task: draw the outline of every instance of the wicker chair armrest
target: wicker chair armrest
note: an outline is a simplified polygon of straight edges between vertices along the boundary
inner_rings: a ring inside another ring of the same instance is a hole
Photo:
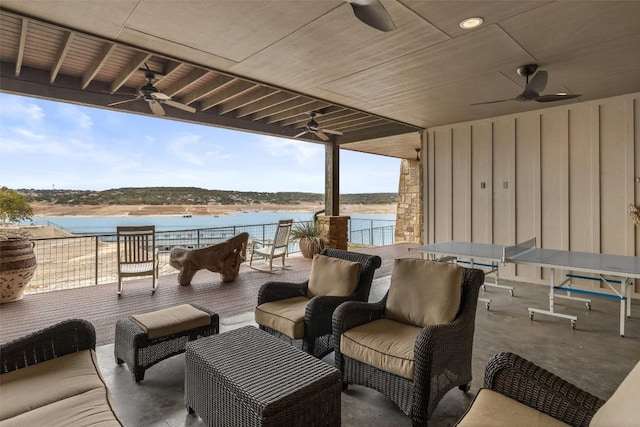
[[[527,360],[512,353],[499,353],[490,359],[485,371],[484,387],[500,393],[573,426],[588,426],[593,416],[605,401],[585,391]]]
[[[337,307],[345,302],[354,300],[352,296],[316,296],[308,302],[305,312],[305,333],[312,337],[316,337],[332,333],[332,317]]]
[[[277,282],[268,282],[262,285],[260,288],[258,296],[258,305],[268,302],[307,295],[308,281],[299,283]]]
[[[0,345],[0,372],[5,373],[69,354],[89,349],[95,350],[96,340],[94,327],[89,321],[78,319],[70,319],[45,328],[13,341]]]
[[[338,340],[343,333],[348,330],[358,326],[384,317],[386,298],[381,301],[374,303],[368,303],[357,301],[350,301],[343,303],[336,308],[332,317],[332,328],[334,338]]]

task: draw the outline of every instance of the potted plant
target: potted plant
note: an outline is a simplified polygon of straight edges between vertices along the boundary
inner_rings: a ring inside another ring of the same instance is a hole
[[[320,236],[320,232],[315,221],[304,221],[306,222],[301,222],[294,225],[291,231],[290,240],[294,241],[298,241],[301,253],[306,258],[313,258],[314,255],[320,253],[325,246],[324,239]]]

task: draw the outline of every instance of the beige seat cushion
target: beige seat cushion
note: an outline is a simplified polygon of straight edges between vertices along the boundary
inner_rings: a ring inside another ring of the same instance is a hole
[[[301,339],[304,335],[304,322],[305,312],[309,299],[301,296],[282,300],[264,303],[255,308],[255,321],[260,325],[270,328],[288,336],[293,339]]]
[[[308,292],[307,296],[311,298],[315,296],[348,296],[354,293],[357,287],[361,265],[360,263],[322,255],[315,255],[313,259],[308,286]]]
[[[591,421],[590,426],[596,427],[615,426],[617,427],[636,426],[640,425],[640,363],[639,361],[629,374],[625,378],[614,393],[596,413]]]
[[[417,259],[404,258],[395,260],[386,304],[385,317],[401,322],[423,327],[430,325],[443,324],[449,323],[455,319],[460,305],[462,290],[463,268],[453,264]]]
[[[0,375],[1,398],[0,409],[0,420],[4,420],[73,396],[93,390],[101,390],[102,394],[106,393],[106,387],[98,372],[96,354],[91,350],[80,351]],[[25,425],[48,425],[44,424],[22,424]]]
[[[568,425],[552,417],[494,391],[489,389],[481,389],[475,398],[472,404],[463,417],[456,425],[460,427],[512,427],[517,426],[538,427],[559,427]]]
[[[94,389],[35,409],[1,422],[2,427],[19,427],[32,426],[61,427],[122,427],[117,420],[106,397],[107,389]]]
[[[162,337],[206,326],[211,324],[211,318],[209,314],[194,307],[188,304],[184,304],[178,306],[147,313],[138,315],[132,315],[131,318],[141,326],[147,333],[150,339]]]
[[[351,329],[343,333],[340,342],[340,352],[349,357],[388,372],[413,380],[414,370],[414,350],[416,340],[421,328],[392,320],[386,319],[379,319]]]

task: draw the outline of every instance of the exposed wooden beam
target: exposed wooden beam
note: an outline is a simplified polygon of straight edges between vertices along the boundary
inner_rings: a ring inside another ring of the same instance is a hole
[[[312,111],[324,108],[329,106],[331,104],[321,101],[312,101],[311,103],[294,108],[271,116],[267,119],[267,123],[274,123],[279,122],[298,115]]]
[[[265,98],[278,90],[263,86],[257,86],[248,92],[229,101],[222,104],[219,110],[220,114],[224,114]]]
[[[378,118],[375,116],[370,116],[360,112],[353,111],[346,114],[337,117],[335,116],[331,118],[325,118],[321,117],[317,120],[322,120],[322,124],[326,126],[336,126],[349,123],[355,121],[359,120],[363,118],[371,117]]]
[[[245,117],[252,114],[259,112],[268,108],[276,106],[288,101],[299,98],[299,95],[295,95],[290,93],[284,92],[276,92],[256,102],[249,104],[238,109],[236,113],[236,117]]]
[[[231,77],[223,75],[218,75],[209,82],[205,84],[201,87],[192,91],[191,93],[187,94],[182,98],[182,102],[186,104],[190,104],[207,96],[213,92],[231,84],[235,79]]]
[[[28,23],[28,18],[22,18],[21,32],[20,37],[16,62],[15,67],[15,76],[18,77],[20,76],[23,61],[27,35]]]
[[[116,48],[116,45],[112,43],[104,43],[100,51],[88,69],[85,73],[82,80],[81,88],[84,89],[89,85],[95,76],[106,62],[110,56]]]
[[[332,129],[344,132],[350,131],[356,129],[365,129],[365,128],[377,126],[381,124],[385,124],[385,120],[381,118],[375,117],[369,117],[361,119],[359,121],[339,126],[332,125],[331,128]]]
[[[190,72],[186,75],[169,86],[163,89],[163,93],[171,97],[175,96],[176,94],[194,84],[206,76],[209,72],[204,69],[196,68]]]
[[[126,68],[122,70],[118,77],[113,81],[110,87],[110,93],[114,93],[123,86],[126,81],[142,66],[143,66],[145,61],[146,61],[152,56],[150,53],[142,52],[137,52],[131,60],[129,64]]]
[[[184,63],[176,61],[170,60],[168,60],[166,65],[164,66],[162,71],[162,75],[157,77],[154,84],[158,84],[168,77],[173,73],[177,71],[180,67],[184,65]]]
[[[375,139],[385,137],[419,131],[419,129],[397,123],[384,123],[381,125],[345,133],[343,136],[336,136],[336,142],[341,145],[353,142],[358,142],[371,139]]]
[[[255,121],[263,119],[279,113],[285,111],[298,107],[298,106],[310,104],[313,100],[313,99],[300,96],[278,104],[271,107],[266,108],[258,112],[251,115],[250,118]]]
[[[345,111],[348,111],[345,108],[336,106],[330,106],[322,109],[323,113],[316,116],[316,121],[324,123],[326,117],[331,113],[333,117],[344,114]],[[309,120],[310,118],[309,114],[305,114],[297,117],[298,118],[293,118],[282,121],[280,124],[285,126],[292,125],[296,128],[303,128]],[[328,113],[324,113],[325,110]]]
[[[71,45],[73,38],[73,33],[70,31],[65,31],[65,35],[62,43],[58,52],[56,56],[56,60],[51,70],[50,79],[50,83],[54,82],[62,65]]]
[[[244,80],[236,80],[234,84],[224,89],[205,99],[201,103],[201,111],[205,111],[215,106],[216,106],[245,93],[255,87],[255,84]]]

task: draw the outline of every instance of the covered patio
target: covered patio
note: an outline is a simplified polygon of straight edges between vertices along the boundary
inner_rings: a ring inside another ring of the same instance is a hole
[[[239,278],[235,282],[222,284],[217,274],[200,271],[190,287],[178,287],[176,275],[164,276],[155,295],[151,295],[148,280],[133,280],[126,283],[122,298],[116,297],[116,284],[29,295],[22,301],[3,305],[1,315],[0,341],[5,341],[71,316],[89,319],[96,326],[98,345],[97,352],[100,369],[113,395],[116,412],[126,426],[204,426],[201,419],[187,414],[184,404],[184,355],[179,355],[161,362],[147,371],[144,381],[136,385],[126,365],[116,366],[113,354],[113,337],[115,320],[130,314],[163,308],[180,303],[196,302],[210,307],[220,314],[221,332],[253,324],[253,312],[259,286],[269,280],[302,281],[308,278],[311,262],[301,257],[288,258],[291,268],[274,274],[258,272],[243,265]],[[492,299],[491,310],[487,311],[483,303],[477,307],[473,360],[473,379],[470,392],[466,394],[456,389],[449,392],[437,407],[429,426],[452,426],[464,412],[483,383],[484,370],[488,359],[495,353],[508,351],[525,355],[534,362],[604,399],[610,396],[635,364],[640,353],[640,325],[637,318],[628,319],[627,335],[623,338],[618,335],[618,303],[607,298],[594,299],[590,312],[582,303],[568,301],[557,303],[557,309],[578,315],[579,321],[574,331],[564,319],[542,317],[530,322],[527,307],[539,307],[546,305],[546,287],[533,284],[512,282],[517,289],[513,297],[506,291],[489,288],[481,295]],[[378,392],[359,386],[351,386],[342,396],[342,424],[346,426],[378,425],[411,426],[411,421],[392,402]],[[407,250],[415,244],[398,244],[390,246],[364,249],[359,251],[382,256],[382,265],[376,272],[369,301],[378,301],[388,289],[393,260],[400,257],[420,257],[419,253]],[[632,313],[640,309],[640,305],[633,302]],[[332,364],[333,353],[323,360]]]

